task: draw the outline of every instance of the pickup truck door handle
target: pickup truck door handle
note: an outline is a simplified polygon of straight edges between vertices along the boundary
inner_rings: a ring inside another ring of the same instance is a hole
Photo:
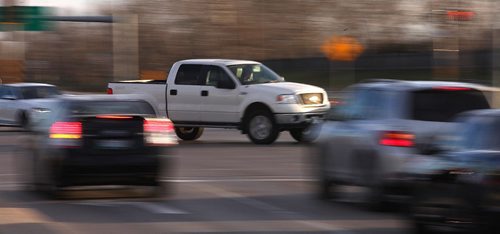
[[[206,90],[202,90],[201,92],[201,96],[208,96],[208,91]]]
[[[177,95],[177,90],[173,89],[170,90],[170,95],[174,96]]]

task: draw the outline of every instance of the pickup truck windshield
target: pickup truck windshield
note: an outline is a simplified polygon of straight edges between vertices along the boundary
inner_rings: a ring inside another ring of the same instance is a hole
[[[282,82],[285,80],[270,69],[265,66],[261,64],[239,64],[237,65],[232,65],[228,66],[229,70],[236,76],[242,85],[260,84],[267,83],[271,83]]]

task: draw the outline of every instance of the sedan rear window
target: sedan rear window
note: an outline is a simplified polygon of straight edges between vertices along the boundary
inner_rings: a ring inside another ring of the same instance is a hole
[[[417,91],[412,94],[411,118],[415,120],[445,122],[451,122],[454,116],[462,112],[478,109],[486,109],[490,108],[488,103],[482,92],[475,90],[444,90],[432,89],[430,90],[423,90]]]
[[[157,115],[151,105],[146,102],[140,101],[86,101],[84,102],[80,102],[74,103],[70,105],[69,110],[71,115],[92,115],[115,114],[126,114],[149,115]]]

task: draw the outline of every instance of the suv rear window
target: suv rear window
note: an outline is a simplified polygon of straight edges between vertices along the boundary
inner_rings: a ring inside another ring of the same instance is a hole
[[[429,90],[420,90],[412,93],[412,99],[411,113],[410,115],[413,120],[444,122],[450,122],[453,120],[454,116],[462,112],[478,109],[486,109],[490,108],[488,103],[482,92],[475,90],[444,90],[433,89]]]
[[[149,115],[153,116],[156,115],[154,110],[151,105],[146,102],[140,101],[85,101],[83,102],[77,102],[70,104],[69,111],[71,115],[92,115],[115,114],[128,114]]]

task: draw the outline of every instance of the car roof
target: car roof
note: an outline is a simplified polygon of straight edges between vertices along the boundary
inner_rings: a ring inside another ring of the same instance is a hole
[[[32,87],[36,86],[43,87],[55,87],[54,85],[43,83],[30,83],[27,82],[23,83],[17,83],[3,84],[4,86],[17,87]]]
[[[98,102],[107,101],[123,101],[138,102],[140,101],[148,103],[154,110],[156,115],[160,113],[156,106],[151,104],[148,100],[149,100],[147,95],[135,94],[115,94],[111,95],[107,94],[95,94],[73,95],[69,95],[65,94],[67,95],[62,95],[58,98],[63,102],[75,103],[84,102],[90,102],[94,101]]]
[[[424,89],[431,89],[437,87],[459,87],[475,89],[480,90],[488,90],[487,86],[476,84],[463,82],[441,81],[406,81],[402,80],[382,79],[371,79],[351,86],[351,87],[368,88],[374,88],[387,90],[406,91],[412,91]]]
[[[199,64],[214,65],[225,66],[241,64],[260,64],[260,63],[256,61],[246,60],[226,59],[186,59],[188,60],[183,60],[178,62],[185,64]]]

